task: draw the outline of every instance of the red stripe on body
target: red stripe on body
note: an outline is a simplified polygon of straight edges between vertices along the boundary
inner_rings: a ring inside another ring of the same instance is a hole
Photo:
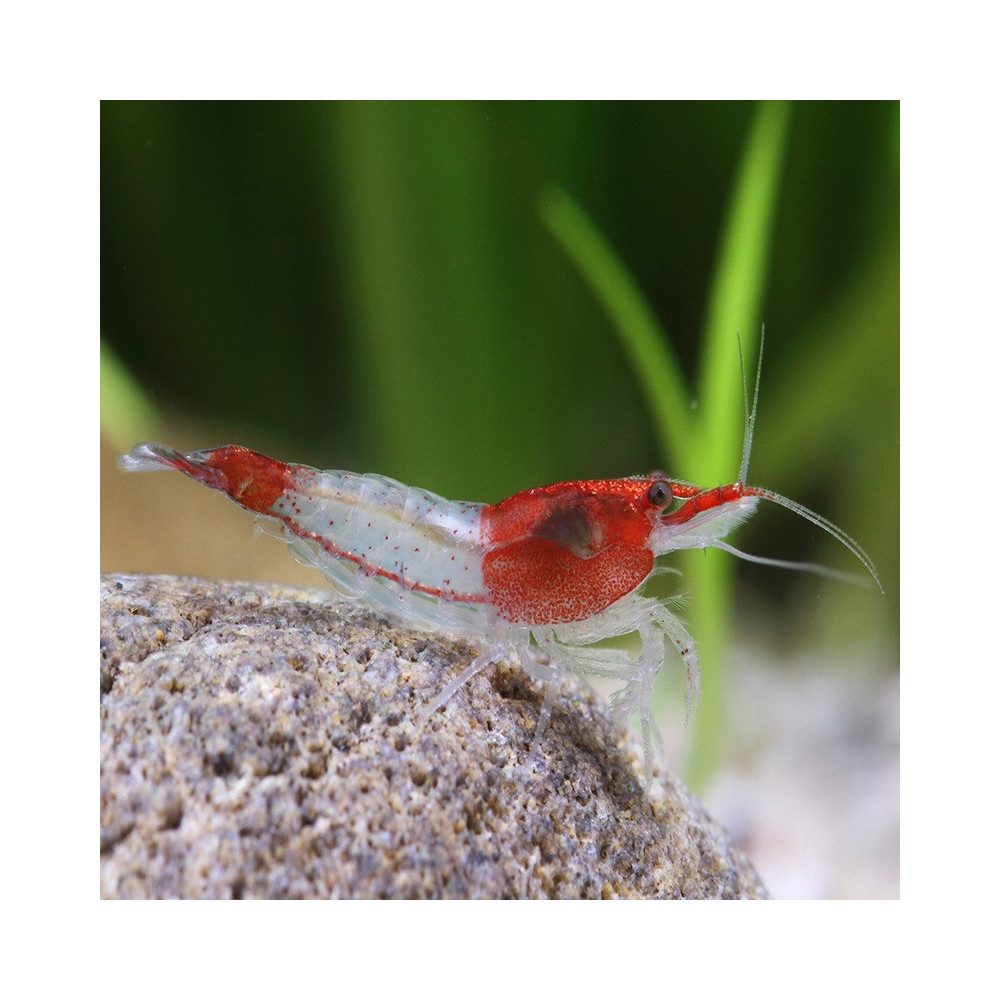
[[[307,530],[288,515],[278,515],[273,513],[269,515],[283,522],[288,530],[297,537],[314,542],[332,557],[349,561],[357,565],[364,575],[381,577],[392,581],[404,589],[422,593],[450,602],[476,604],[488,603],[487,594],[465,594],[442,588],[433,587],[414,581],[407,580],[402,574],[386,569],[368,561],[363,557],[339,547],[329,539],[315,532]]]

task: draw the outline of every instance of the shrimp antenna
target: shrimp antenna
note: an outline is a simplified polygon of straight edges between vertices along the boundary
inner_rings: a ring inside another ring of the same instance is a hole
[[[863,587],[871,585],[868,578],[855,573],[835,570],[820,564],[793,561],[755,555],[743,551],[721,541],[713,541],[712,546],[746,561],[778,568],[807,572],[842,582]]]
[[[743,452],[740,469],[739,484],[745,484],[747,479],[753,435],[757,411],[762,368],[765,329],[762,325],[758,362],[752,406],[748,406],[748,398],[745,365],[741,341],[738,337],[740,360],[740,368],[744,401],[745,428]]]
[[[884,595],[884,589],[873,561],[854,539],[832,522],[801,504],[765,488],[746,486],[753,435],[757,413],[762,366],[765,329],[762,325],[759,355],[752,404],[748,404],[748,397],[742,343],[738,340],[741,362],[740,367],[743,386],[745,421],[745,438],[739,478],[744,494],[769,500],[792,511],[833,536],[859,559]],[[747,560],[780,567],[801,570],[848,581],[859,582],[856,577],[810,563],[799,563],[753,556],[722,543],[715,546]]]
[[[744,486],[743,491],[744,495],[753,496],[768,500],[788,509],[814,524],[835,538],[856,556],[868,571],[883,594],[885,591],[873,561],[859,544],[842,529],[821,515],[799,503],[765,488]],[[807,569],[811,564],[804,564],[801,568]],[[787,564],[790,568],[793,564]]]

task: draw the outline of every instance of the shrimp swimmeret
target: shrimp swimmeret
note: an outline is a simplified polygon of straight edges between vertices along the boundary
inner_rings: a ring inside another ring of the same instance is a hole
[[[787,566],[782,561],[745,556],[722,539],[753,514],[761,498],[784,506],[833,535],[858,558],[881,588],[875,565],[857,543],[827,519],[770,490],[746,485],[757,400],[757,388],[747,417],[740,475],[736,482],[707,489],[669,478],[661,471],[626,478],[567,482],[525,490],[495,504],[455,502],[379,475],[329,471],[278,462],[236,444],[185,454],[158,444],[139,444],[119,461],[125,471],[173,468],[223,493],[276,529],[299,559],[322,570],[340,591],[407,627],[445,633],[483,646],[484,650],[423,710],[422,723],[475,675],[513,651],[528,674],[544,684],[544,698],[527,761],[534,757],[545,729],[564,669],[623,682],[610,701],[618,718],[640,717],[648,776],[652,727],[651,692],[665,658],[664,634],[673,643],[686,669],[688,714],[697,701],[700,688],[698,657],[693,639],[679,618],[660,601],[640,593],[658,557],[679,549],[715,547],[755,561]],[[600,640],[636,633],[640,641],[637,653],[593,647]]]

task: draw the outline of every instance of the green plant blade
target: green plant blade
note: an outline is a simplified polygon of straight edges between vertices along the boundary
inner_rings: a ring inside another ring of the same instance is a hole
[[[751,366],[758,350],[761,303],[765,289],[784,150],[790,114],[787,104],[766,102],[760,106],[753,122],[732,193],[708,304],[704,351],[699,372],[699,398],[703,404],[685,469],[704,487],[737,475],[742,445],[743,407],[742,380],[738,371],[737,336],[742,343],[743,357]],[[692,597],[689,614],[691,630],[698,643],[705,696],[696,728],[688,778],[695,787],[704,787],[722,758],[729,729],[726,708],[726,652],[729,640],[736,566],[732,557],[718,551],[686,552],[682,561]]]
[[[661,444],[679,475],[708,487],[737,474],[742,440],[742,382],[738,366],[737,337],[741,337],[745,354],[752,359],[756,355],[758,315],[765,285],[789,112],[786,104],[762,104],[754,120],[731,197],[708,305],[708,319],[699,377],[699,411],[693,419],[687,405],[688,391],[675,354],[640,290],[608,242],[566,192],[556,187],[547,191],[541,202],[542,219],[578,268],[613,324],[651,409]],[[692,601],[688,615],[699,650],[704,690],[710,692],[697,719],[689,774],[693,785],[701,785],[711,776],[723,751],[727,729],[723,670],[731,610],[734,574],[732,558],[714,550],[681,553]]]
[[[540,201],[540,210],[543,221],[577,267],[608,316],[632,365],[652,412],[662,449],[678,462],[685,451],[691,430],[688,386],[668,339],[639,288],[614,249],[573,199],[562,188],[553,186],[546,191]]]
[[[773,224],[777,205],[784,148],[790,114],[787,104],[781,102],[765,102],[758,110],[750,132],[731,197],[707,306],[704,346],[698,378],[698,398],[703,408],[703,417],[695,431],[698,439],[690,475],[707,483],[736,458],[735,470],[742,447],[743,413],[742,383],[737,363],[739,356],[737,337],[742,345],[743,358],[749,367],[755,367],[759,338],[761,305],[767,279]]]
[[[114,352],[102,340],[100,344],[100,417],[101,431],[118,451],[127,451],[139,440],[154,437],[159,420],[155,407],[150,403],[145,394]]]

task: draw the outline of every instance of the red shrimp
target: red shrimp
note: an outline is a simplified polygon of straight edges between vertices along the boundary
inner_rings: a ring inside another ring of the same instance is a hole
[[[651,688],[665,660],[664,635],[672,642],[686,668],[688,715],[698,700],[701,682],[695,643],[682,622],[664,603],[640,593],[659,557],[677,549],[715,547],[751,560],[784,566],[798,565],[744,554],[722,540],[765,499],[788,508],[833,535],[855,555],[882,589],[874,563],[853,539],[825,518],[772,491],[746,484],[760,376],[758,363],[757,385],[747,418],[740,476],[735,483],[705,489],[658,472],[625,478],[567,482],[525,490],[493,505],[451,501],[378,475],[328,471],[282,463],[235,444],[186,454],[157,444],[139,444],[119,461],[125,471],[173,468],[229,496],[286,541],[297,558],[322,570],[343,594],[364,603],[404,626],[449,634],[485,648],[421,713],[422,724],[476,674],[513,652],[526,672],[544,684],[544,697],[526,764],[534,759],[547,724],[563,669],[622,682],[610,701],[619,719],[639,714],[649,777],[651,762]],[[593,646],[600,640],[636,633],[640,641],[637,654]]]

